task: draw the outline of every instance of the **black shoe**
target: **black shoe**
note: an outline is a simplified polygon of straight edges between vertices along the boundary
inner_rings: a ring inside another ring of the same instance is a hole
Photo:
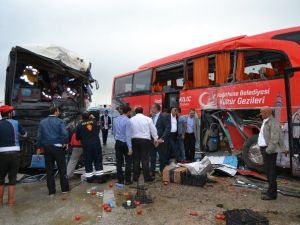
[[[266,195],[262,195],[261,198],[261,200],[276,200],[277,198],[277,194],[276,196]]]
[[[94,178],[92,177],[88,178],[86,178],[86,181],[89,183],[93,183],[94,182]]]

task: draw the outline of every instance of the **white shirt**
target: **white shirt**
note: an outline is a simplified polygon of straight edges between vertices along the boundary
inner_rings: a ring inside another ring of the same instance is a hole
[[[175,115],[174,117],[171,113],[171,132],[173,133],[177,132],[177,119]]]
[[[108,126],[108,116],[105,116],[104,114],[104,129],[109,129]]]
[[[267,146],[264,136],[263,132],[265,124],[269,119],[269,118],[266,119],[265,120],[264,118],[263,123],[260,130],[258,138],[258,145],[261,147],[265,147]]]
[[[160,112],[159,112],[155,114],[154,114],[152,118],[154,124],[156,127],[156,124],[160,114]]]
[[[130,120],[132,132],[132,138],[138,138],[151,140],[151,135],[155,141],[156,140],[158,139],[157,130],[154,124],[153,123],[152,119],[140,113],[138,114],[137,114],[133,117]]]

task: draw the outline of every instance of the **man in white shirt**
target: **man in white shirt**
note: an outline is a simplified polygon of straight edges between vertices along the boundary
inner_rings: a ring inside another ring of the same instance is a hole
[[[261,152],[263,157],[265,173],[267,177],[269,185],[267,192],[262,193],[261,200],[275,200],[277,197],[277,184],[276,177],[277,179],[276,168],[276,163],[277,155],[279,151],[283,150],[283,136],[281,128],[279,122],[273,117],[272,113],[272,109],[269,107],[264,107],[260,109],[260,114],[263,120],[263,123],[261,127],[258,139],[258,144],[260,147]]]
[[[177,113],[177,108],[173,107],[174,108],[171,108],[170,116],[171,120],[171,127],[169,139],[169,155],[170,161],[171,161],[175,162],[177,157],[176,156],[176,150],[177,132],[178,131],[177,129],[178,125],[177,127],[178,120]]]
[[[140,174],[140,163],[142,163],[142,167],[143,171],[144,179],[145,182],[152,182],[153,178],[150,176],[149,167],[149,159],[151,151],[153,151],[153,144],[150,138],[154,138],[154,144],[156,147],[158,143],[157,141],[158,139],[157,130],[152,121],[151,118],[147,117],[143,114],[143,107],[139,107],[135,109],[136,115],[130,119],[131,127],[133,155],[134,163],[134,167],[133,180],[137,182]]]

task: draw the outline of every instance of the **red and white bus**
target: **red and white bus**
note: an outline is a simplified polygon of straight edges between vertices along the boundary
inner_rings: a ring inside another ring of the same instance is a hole
[[[261,123],[259,116],[259,109],[265,105],[274,108],[274,116],[280,121],[285,132],[285,147],[290,150],[290,155],[279,153],[277,163],[280,167],[293,168],[293,174],[300,174],[297,166],[300,149],[294,147],[299,139],[293,138],[293,131],[298,129],[295,115],[300,107],[300,73],[297,69],[300,65],[300,27],[279,30],[252,36],[240,36],[213,43],[159,59],[141,66],[136,70],[115,77],[113,82],[112,101],[113,109],[122,104],[128,104],[133,108],[140,106],[144,108],[145,114],[149,114],[151,105],[159,102],[163,108],[180,107],[183,114],[187,114],[190,108],[195,108],[201,124],[200,145],[201,150],[208,150],[207,145],[212,124],[217,124],[219,131],[218,144],[220,149],[226,151],[242,151],[244,160],[250,168],[260,169],[262,165],[262,158],[257,143],[257,137]]]

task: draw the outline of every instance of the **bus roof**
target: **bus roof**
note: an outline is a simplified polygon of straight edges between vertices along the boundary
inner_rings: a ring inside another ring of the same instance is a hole
[[[185,51],[168,56],[145,64],[141,66],[136,70],[129,72],[116,76],[117,77],[121,77],[141,71],[153,68],[170,63],[179,61],[188,58],[202,54],[215,51],[226,50],[234,49],[238,47],[237,44],[238,41],[243,40],[243,43],[250,42],[257,40],[265,40],[272,39],[273,36],[281,34],[293,32],[300,31],[300,26],[289,28],[263,33],[257,35],[249,36],[243,35],[227,39],[202,46]]]

